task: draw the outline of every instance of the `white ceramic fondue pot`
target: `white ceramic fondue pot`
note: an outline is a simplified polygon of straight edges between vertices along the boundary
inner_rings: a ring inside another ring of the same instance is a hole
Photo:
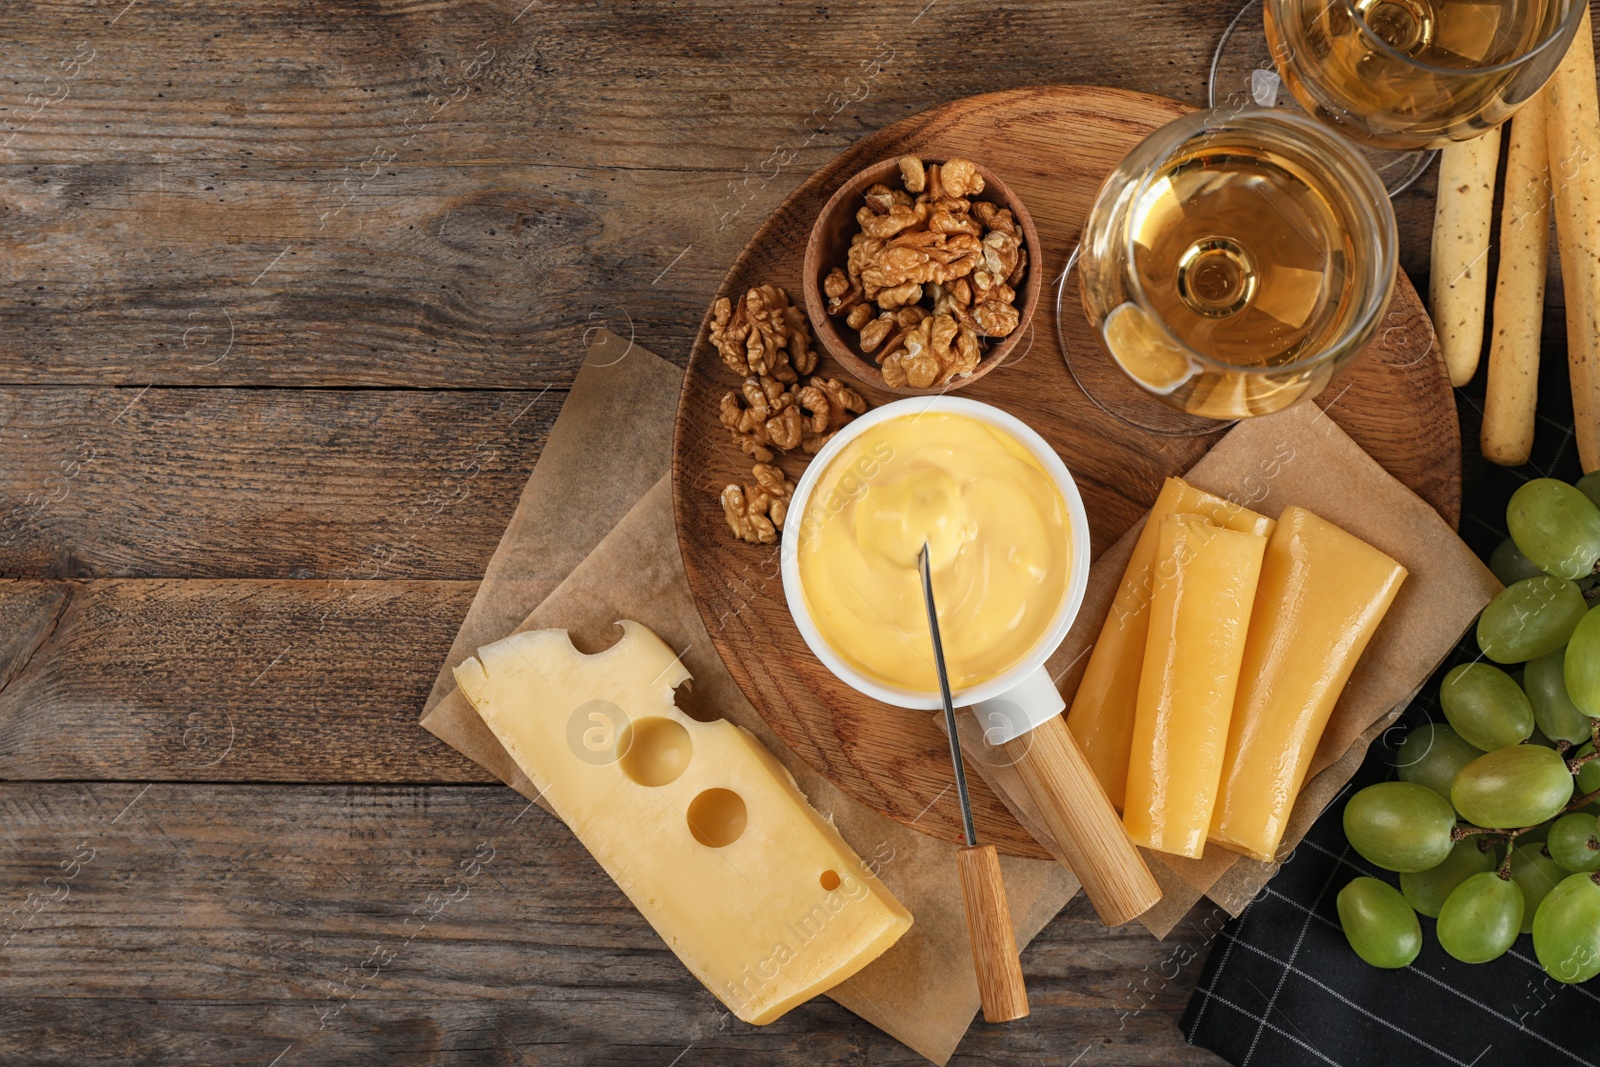
[[[861,434],[890,419],[919,414],[955,414],[986,423],[1010,436],[1037,460],[1057,487],[1067,508],[1070,541],[1070,571],[1065,593],[1048,629],[1026,655],[1001,675],[953,693],[955,705],[972,707],[991,746],[1012,740],[1059,714],[1065,705],[1044,664],[1063,641],[1080,608],[1086,588],[1090,562],[1089,529],[1084,506],[1070,472],[1048,443],[1022,421],[991,405],[956,396],[910,397],[877,408],[849,423],[816,455],[799,481],[789,506],[781,548],[781,574],[787,602],[799,631],[814,654],[839,678],[866,696],[901,708],[935,710],[942,706],[935,678],[930,675],[928,690],[903,689],[875,681],[851,667],[822,636],[811,615],[799,573],[798,548],[811,529],[808,505],[812,492],[837,455]]]

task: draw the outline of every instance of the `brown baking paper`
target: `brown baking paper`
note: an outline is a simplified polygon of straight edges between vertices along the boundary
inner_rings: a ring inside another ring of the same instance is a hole
[[[1340,697],[1314,757],[1278,855],[1285,858],[1359,768],[1371,741],[1393,722],[1501,585],[1433,508],[1390,475],[1316,406],[1306,401],[1277,414],[1242,421],[1184,476],[1194,485],[1275,518],[1289,505],[1303,506],[1385,552],[1410,572]],[[1140,921],[1162,938],[1206,895],[1235,916],[1266,885],[1280,863],[1261,863],[1213,845],[1196,861],[1142,850],[1165,895]],[[1142,527],[1140,521],[1093,565],[1083,607],[1064,644],[1048,664],[1069,705]],[[960,729],[969,764],[981,772],[1028,830],[1055,855],[1060,855],[1015,773],[1007,770],[967,716]]]
[[[425,717],[455,686],[452,670],[482,646],[509,634],[575,567],[669,468],[672,430],[683,374],[678,367],[602,329],[594,334],[583,365],[548,438],[423,709]]]
[[[593,348],[464,624],[444,674],[448,685],[423,718],[423,726],[534,800],[535,791],[455,687],[447,670],[478,647],[519,629],[567,628],[580,648],[593,653],[621,635],[613,623],[627,617],[647,625],[678,650],[694,679],[678,701],[691,716],[727,718],[756,734],[790,770],[801,789],[916,917],[912,928],[888,953],[827,995],[936,1063],[945,1064],[973,1018],[979,1003],[955,867],[955,846],[916,832],[872,811],[826,782],[783,745],[749,704],[717,656],[689,593],[675,536],[669,480],[663,476],[629,510],[618,507],[633,485],[616,465],[640,460],[607,446],[591,464],[581,447],[606,437],[613,408],[597,392],[623,388],[644,401],[629,417],[662,425],[632,429],[634,436],[660,432],[663,471],[681,371],[634,345],[626,359],[612,364]],[[1001,859],[1019,947],[1027,944],[1076,892],[1077,882],[1066,869],[1045,860]],[[578,554],[573,543],[592,533],[597,520],[564,513],[582,493],[588,504],[626,515],[543,601],[527,604],[555,569],[548,553]],[[596,344],[620,350],[621,343],[605,335]],[[574,521],[574,537],[564,537],[566,519]],[[658,395],[670,377],[670,402]],[[596,494],[591,485],[602,480],[611,488]],[[524,613],[507,624],[513,604]]]

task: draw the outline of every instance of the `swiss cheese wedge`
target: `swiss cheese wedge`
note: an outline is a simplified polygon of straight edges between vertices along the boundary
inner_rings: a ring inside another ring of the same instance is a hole
[[[576,651],[564,630],[525,632],[484,647],[454,671],[460,688],[516,763],[692,973],[741,1020],[762,1025],[855,974],[905,934],[913,918],[803,796],[785,768],[751,734],[728,721],[698,722],[675,708],[672,690],[690,677],[675,653],[638,622],[622,622],[624,635],[613,647],[592,656]]]

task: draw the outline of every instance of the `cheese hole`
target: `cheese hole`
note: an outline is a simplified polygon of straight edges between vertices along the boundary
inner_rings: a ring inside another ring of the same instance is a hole
[[[826,870],[821,874],[820,881],[821,887],[826,891],[831,892],[839,888],[841,880],[837,872],[830,870]]]
[[[721,848],[731,844],[741,836],[746,827],[747,813],[745,803],[738,794],[726,789],[714,788],[699,793],[690,804],[687,813],[687,820],[691,833],[698,842],[712,848]]]
[[[677,779],[687,767],[693,755],[693,745],[687,730],[678,721],[658,716],[650,716],[628,724],[618,738],[617,747],[621,769],[629,778],[646,787],[658,787],[666,785]]]

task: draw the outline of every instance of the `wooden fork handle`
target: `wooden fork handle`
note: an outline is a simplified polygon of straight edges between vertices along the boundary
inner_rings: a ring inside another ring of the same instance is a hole
[[[957,854],[958,870],[968,926],[969,938],[976,968],[984,1017],[990,1024],[1025,1018],[1030,1012],[997,851],[993,845],[963,847]]]

